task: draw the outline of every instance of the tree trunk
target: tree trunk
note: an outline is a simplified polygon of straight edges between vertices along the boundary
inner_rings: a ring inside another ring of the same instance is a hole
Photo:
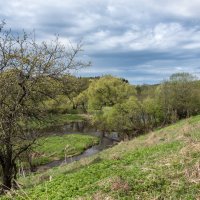
[[[12,186],[12,172],[13,168],[12,165],[6,165],[6,166],[2,168],[2,174],[3,172],[2,177],[2,187],[3,191],[10,190]]]
[[[17,173],[18,171],[16,163],[14,163],[13,168],[14,173],[13,178],[12,185],[14,189],[18,189],[18,185],[16,181],[17,179]]]
[[[17,177],[17,167],[15,163],[11,160],[11,156],[9,156],[7,155],[4,160],[0,160],[3,162],[1,162],[2,170],[2,191],[4,192],[11,189],[12,187],[12,183],[13,179],[16,179]]]
[[[84,113],[87,113],[87,109],[86,108],[85,103],[82,104],[82,109]]]
[[[102,131],[100,138],[100,144],[102,144],[103,140],[103,139],[105,136],[105,131]]]

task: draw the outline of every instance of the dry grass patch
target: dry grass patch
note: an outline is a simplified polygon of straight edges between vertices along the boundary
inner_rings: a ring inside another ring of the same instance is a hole
[[[195,163],[193,166],[192,166],[185,169],[184,173],[186,178],[187,178],[188,182],[193,183],[200,184],[200,162]]]
[[[111,184],[110,189],[113,191],[124,192],[126,193],[130,191],[131,189],[131,188],[127,181],[124,180],[119,177],[115,178],[115,179],[111,181]]]
[[[98,186],[102,187],[106,188],[104,187],[109,187],[113,181],[113,177],[109,177],[107,178],[106,178],[102,180],[97,183]]]
[[[188,144],[180,150],[180,154],[183,156],[192,156],[190,155],[196,152],[200,152],[200,143],[198,142],[188,142]]]

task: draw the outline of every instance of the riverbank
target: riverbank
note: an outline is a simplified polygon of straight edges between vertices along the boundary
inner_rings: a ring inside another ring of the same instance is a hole
[[[57,167],[63,164],[67,164],[98,153],[103,150],[113,146],[120,141],[116,138],[116,134],[103,134],[99,132],[86,120],[73,120],[71,121],[65,121],[67,124],[54,126],[54,124],[48,124],[48,127],[40,130],[43,131],[41,135],[38,139],[36,144],[32,151],[25,155],[22,155],[22,162],[18,164],[19,168],[20,176],[28,175],[32,172],[42,172],[52,168]],[[78,119],[78,117],[75,118]]]
[[[81,153],[77,155],[73,155],[73,156],[58,160],[55,160],[51,162],[49,162],[43,165],[38,166],[36,170],[38,171],[36,172],[43,172],[53,168],[66,165],[76,161],[78,161],[85,158],[92,156],[99,153],[100,152],[107,149],[107,148],[111,148],[113,146],[117,144],[117,142],[111,139],[106,137],[102,137],[100,140],[100,138],[96,139],[100,142],[97,144],[96,144],[89,146],[86,150]]]
[[[90,147],[98,144],[100,140],[96,137],[88,135],[74,134],[69,134],[67,135],[53,135],[46,137],[39,138],[35,147],[33,150],[32,155],[30,155],[32,158],[32,165],[36,166],[43,165],[48,163],[66,158],[72,157],[80,154]]]

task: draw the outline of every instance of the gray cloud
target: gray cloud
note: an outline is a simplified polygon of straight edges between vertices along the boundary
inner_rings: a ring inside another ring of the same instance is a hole
[[[11,27],[15,31],[19,31],[23,29],[30,31],[34,29],[39,40],[47,40],[52,38],[54,34],[59,34],[63,42],[69,40],[76,42],[82,39],[85,45],[85,56],[92,60],[93,66],[78,73],[82,75],[90,75],[113,74],[119,76],[123,76],[134,83],[155,83],[175,72],[186,71],[199,74],[200,26],[200,0],[181,0],[163,0],[83,0],[65,0],[49,0],[43,1],[37,0],[33,1],[29,0],[12,0],[6,1],[0,0],[0,4],[1,10],[0,15],[0,19],[5,19],[7,23],[7,27]]]

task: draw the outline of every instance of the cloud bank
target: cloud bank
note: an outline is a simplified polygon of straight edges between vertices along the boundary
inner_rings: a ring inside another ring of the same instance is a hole
[[[28,31],[35,29],[37,37],[42,40],[51,39],[54,34],[59,34],[61,38],[64,42],[68,40],[75,42],[82,40],[84,42],[85,56],[92,61],[93,66],[89,68],[81,70],[78,75],[88,76],[110,74],[127,78],[132,83],[138,84],[147,83],[156,83],[168,77],[170,74],[184,71],[200,75],[200,11],[200,0],[158,0],[83,0],[64,0],[48,0],[44,1],[34,0],[12,0],[6,1],[0,0],[0,4],[1,10],[0,15],[0,19],[5,19],[8,25],[15,31],[21,31],[22,28]]]

